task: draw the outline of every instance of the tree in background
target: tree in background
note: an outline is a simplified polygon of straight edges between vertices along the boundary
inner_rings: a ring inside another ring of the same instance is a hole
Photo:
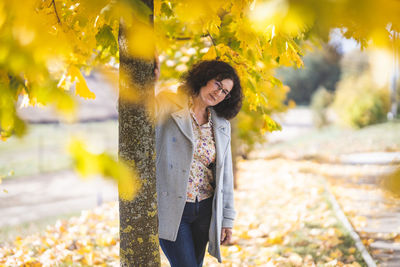
[[[327,90],[326,88],[321,86],[316,90],[312,96],[311,103],[311,107],[313,115],[313,123],[315,127],[320,128],[321,128],[328,125],[329,124],[328,111],[328,107],[332,104],[334,97],[333,93]]]
[[[363,74],[364,72],[368,71],[370,67],[369,56],[367,52],[365,51],[354,51],[347,54],[341,59],[340,65],[341,71],[342,69],[341,76],[341,80],[345,79],[349,77],[356,77]]]
[[[310,104],[310,101],[313,94],[319,87],[323,87],[332,92],[336,89],[336,84],[339,80],[341,71],[340,66],[341,55],[336,48],[329,45],[325,45],[320,49],[316,49],[312,52],[304,56],[304,68],[297,69],[286,67],[277,69],[277,75],[283,82],[285,84],[290,87],[290,91],[287,96],[287,98],[296,102],[297,104],[306,105]]]

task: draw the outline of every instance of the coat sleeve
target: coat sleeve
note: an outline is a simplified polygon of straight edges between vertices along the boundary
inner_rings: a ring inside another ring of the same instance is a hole
[[[236,214],[234,207],[234,199],[233,176],[232,159],[231,146],[231,142],[229,142],[228,148],[225,156],[225,160],[223,177],[223,188],[222,192],[223,196],[223,214],[222,227],[227,228],[232,228],[233,224]],[[228,130],[230,134],[230,125],[228,121],[229,128]]]

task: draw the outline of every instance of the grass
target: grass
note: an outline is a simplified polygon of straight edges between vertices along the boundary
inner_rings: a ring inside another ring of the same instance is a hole
[[[0,143],[0,175],[6,178],[26,176],[71,168],[71,160],[67,151],[67,146],[70,139],[76,136],[82,139],[95,151],[101,151],[105,150],[112,153],[116,153],[118,142],[118,122],[113,120],[108,121],[86,123],[66,124],[30,124],[28,133],[22,138],[12,137],[4,142]]]
[[[357,130],[335,126],[330,126],[325,128],[312,130],[293,139],[286,142],[278,143],[268,143],[262,146],[267,151],[268,155],[272,157],[288,153],[296,153],[305,157],[320,155],[337,155],[351,153],[383,151],[389,152],[400,151],[400,121],[395,122],[390,122],[374,125]]]
[[[28,133],[22,138],[11,137],[4,142],[0,143],[0,176],[5,176],[5,179],[12,179],[24,176],[29,176],[47,172],[67,169],[71,168],[72,163],[66,148],[69,140],[75,136],[77,136],[85,141],[89,147],[96,151],[101,151],[105,150],[112,153],[116,153],[118,142],[118,121],[105,121],[100,122],[69,124],[30,124]],[[79,212],[68,214],[55,216],[11,226],[5,226],[0,229],[0,238],[1,242],[11,242],[18,236],[23,236],[44,231],[48,225],[54,225],[57,220],[64,219],[79,215]]]
[[[118,143],[118,121],[105,121],[100,122],[69,124],[36,124],[30,125],[28,134],[22,138],[12,137],[5,142],[0,143],[0,175],[6,178],[26,176],[71,168],[71,161],[66,148],[69,140],[74,136],[79,136],[89,144],[95,150],[100,151],[104,149],[116,154]],[[388,122],[381,124],[374,125],[358,130],[348,129],[335,126],[326,127],[320,130],[313,130],[286,142],[272,144],[268,143],[263,146],[269,156],[277,156],[287,153],[297,153],[305,158],[317,155],[335,155],[358,152],[383,151],[400,151],[400,122]]]
[[[68,141],[74,136],[78,136],[87,142],[90,147],[96,150],[106,150],[112,153],[116,153],[118,141],[118,121],[106,121],[100,122],[69,124],[30,124],[28,133],[22,138],[11,137],[6,141],[0,143],[0,177],[5,175],[5,179],[12,179],[24,176],[28,176],[48,172],[67,169],[71,168],[72,163],[66,149]],[[59,219],[64,219],[80,214],[78,213],[69,214],[56,216],[12,226],[7,226],[0,228],[0,240],[3,242],[12,241],[18,236],[24,236],[45,230],[47,225],[52,225]]]

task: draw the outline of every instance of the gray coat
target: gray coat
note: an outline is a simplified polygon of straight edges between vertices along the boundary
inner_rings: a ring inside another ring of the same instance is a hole
[[[156,133],[156,169],[159,231],[159,237],[166,240],[175,241],[186,201],[187,188],[190,168],[194,152],[194,143],[187,95],[168,92],[161,92],[156,98],[156,114],[157,118]],[[233,197],[233,178],[230,136],[231,129],[229,121],[217,116],[216,112],[211,108],[211,114],[216,147],[216,156],[215,179],[216,184],[212,207],[212,214],[209,232],[209,239],[208,252],[221,263],[220,242],[221,231],[222,227],[232,227],[235,216]]]

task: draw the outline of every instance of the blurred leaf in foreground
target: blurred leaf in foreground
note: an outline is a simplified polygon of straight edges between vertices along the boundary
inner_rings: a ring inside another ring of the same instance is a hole
[[[99,174],[112,179],[118,182],[118,186],[120,197],[126,200],[132,200],[141,186],[140,182],[135,171],[130,168],[124,162],[115,160],[112,156],[104,152],[100,154],[89,152],[85,144],[81,141],[77,140],[73,140],[69,146],[70,153],[74,161],[74,165],[79,174],[85,177],[92,175]]]
[[[398,198],[400,198],[400,166],[397,166],[397,167],[393,172],[388,175],[384,176],[382,180],[382,184],[383,188],[390,192],[393,195]]]

